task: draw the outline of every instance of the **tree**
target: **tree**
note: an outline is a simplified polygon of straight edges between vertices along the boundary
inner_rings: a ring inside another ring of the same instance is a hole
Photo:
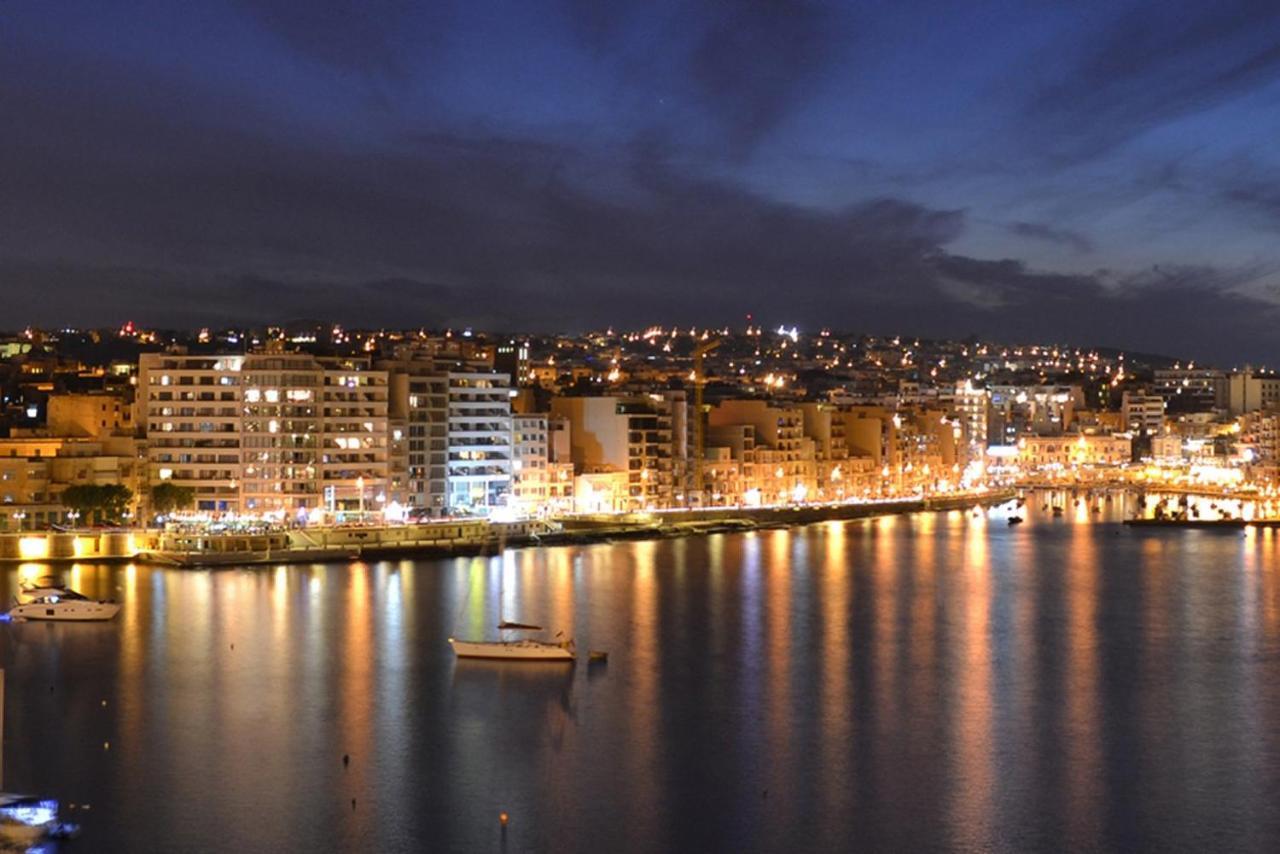
[[[163,481],[150,489],[151,510],[156,515],[168,515],[177,510],[185,509],[193,504],[195,494],[193,488],[180,486],[170,481]]]
[[[101,498],[97,486],[89,484],[78,484],[67,487],[62,493],[59,500],[62,505],[75,513],[87,523],[90,521],[92,513],[100,507]]]
[[[126,515],[134,494],[129,488],[121,484],[109,484],[100,487],[101,501],[102,510],[107,519],[114,521],[122,520]]]
[[[63,506],[76,513],[88,523],[94,516],[114,521],[123,518],[133,497],[132,491],[121,484],[96,485],[92,484],[78,484],[67,487],[62,493],[59,500]]]

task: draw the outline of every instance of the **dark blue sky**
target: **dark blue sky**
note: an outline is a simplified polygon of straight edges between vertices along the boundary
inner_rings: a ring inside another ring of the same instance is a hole
[[[1280,3],[1043,3],[487,2],[57,2],[11,0],[0,7],[0,325],[141,322],[195,325],[311,317],[363,324],[564,328],[661,322],[740,324],[748,311],[767,324],[1128,346],[1230,362],[1275,360],[1280,213]]]

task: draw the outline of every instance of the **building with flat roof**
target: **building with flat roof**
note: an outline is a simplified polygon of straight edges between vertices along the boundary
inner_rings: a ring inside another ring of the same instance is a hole
[[[230,512],[283,517],[308,516],[317,511],[375,512],[389,499],[388,388],[386,371],[373,370],[364,358],[324,358],[295,353],[206,356],[166,353],[141,356],[137,399],[138,423],[147,441],[148,483],[170,481],[193,489],[197,510],[217,513]]]

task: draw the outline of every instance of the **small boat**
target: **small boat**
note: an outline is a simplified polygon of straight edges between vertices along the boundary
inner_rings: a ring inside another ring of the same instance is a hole
[[[449,642],[458,658],[471,658],[534,661],[573,661],[575,650],[574,641],[550,642],[527,639],[508,641],[465,641],[449,638]]]
[[[1022,517],[1018,516],[1010,516],[1007,521],[1009,526],[1017,525],[1024,521]]]
[[[608,662],[608,655],[607,651],[597,650],[590,650],[588,656],[589,662],[598,663]]]
[[[73,590],[60,588],[53,592],[42,592],[50,588],[41,588],[42,594],[29,597],[29,601],[16,601],[7,614],[10,619],[20,618],[30,620],[63,621],[105,621],[113,619],[121,608],[120,604],[110,600],[92,600]]]
[[[1056,504],[1052,509],[1053,516],[1059,517],[1063,516],[1064,512],[1064,508]]]

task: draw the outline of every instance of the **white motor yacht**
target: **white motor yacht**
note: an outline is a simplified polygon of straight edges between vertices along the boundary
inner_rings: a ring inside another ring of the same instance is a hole
[[[63,621],[104,621],[113,619],[120,611],[120,604],[110,600],[92,600],[75,591],[64,588],[41,588],[27,594],[25,601],[16,601],[7,614],[12,619]]]

